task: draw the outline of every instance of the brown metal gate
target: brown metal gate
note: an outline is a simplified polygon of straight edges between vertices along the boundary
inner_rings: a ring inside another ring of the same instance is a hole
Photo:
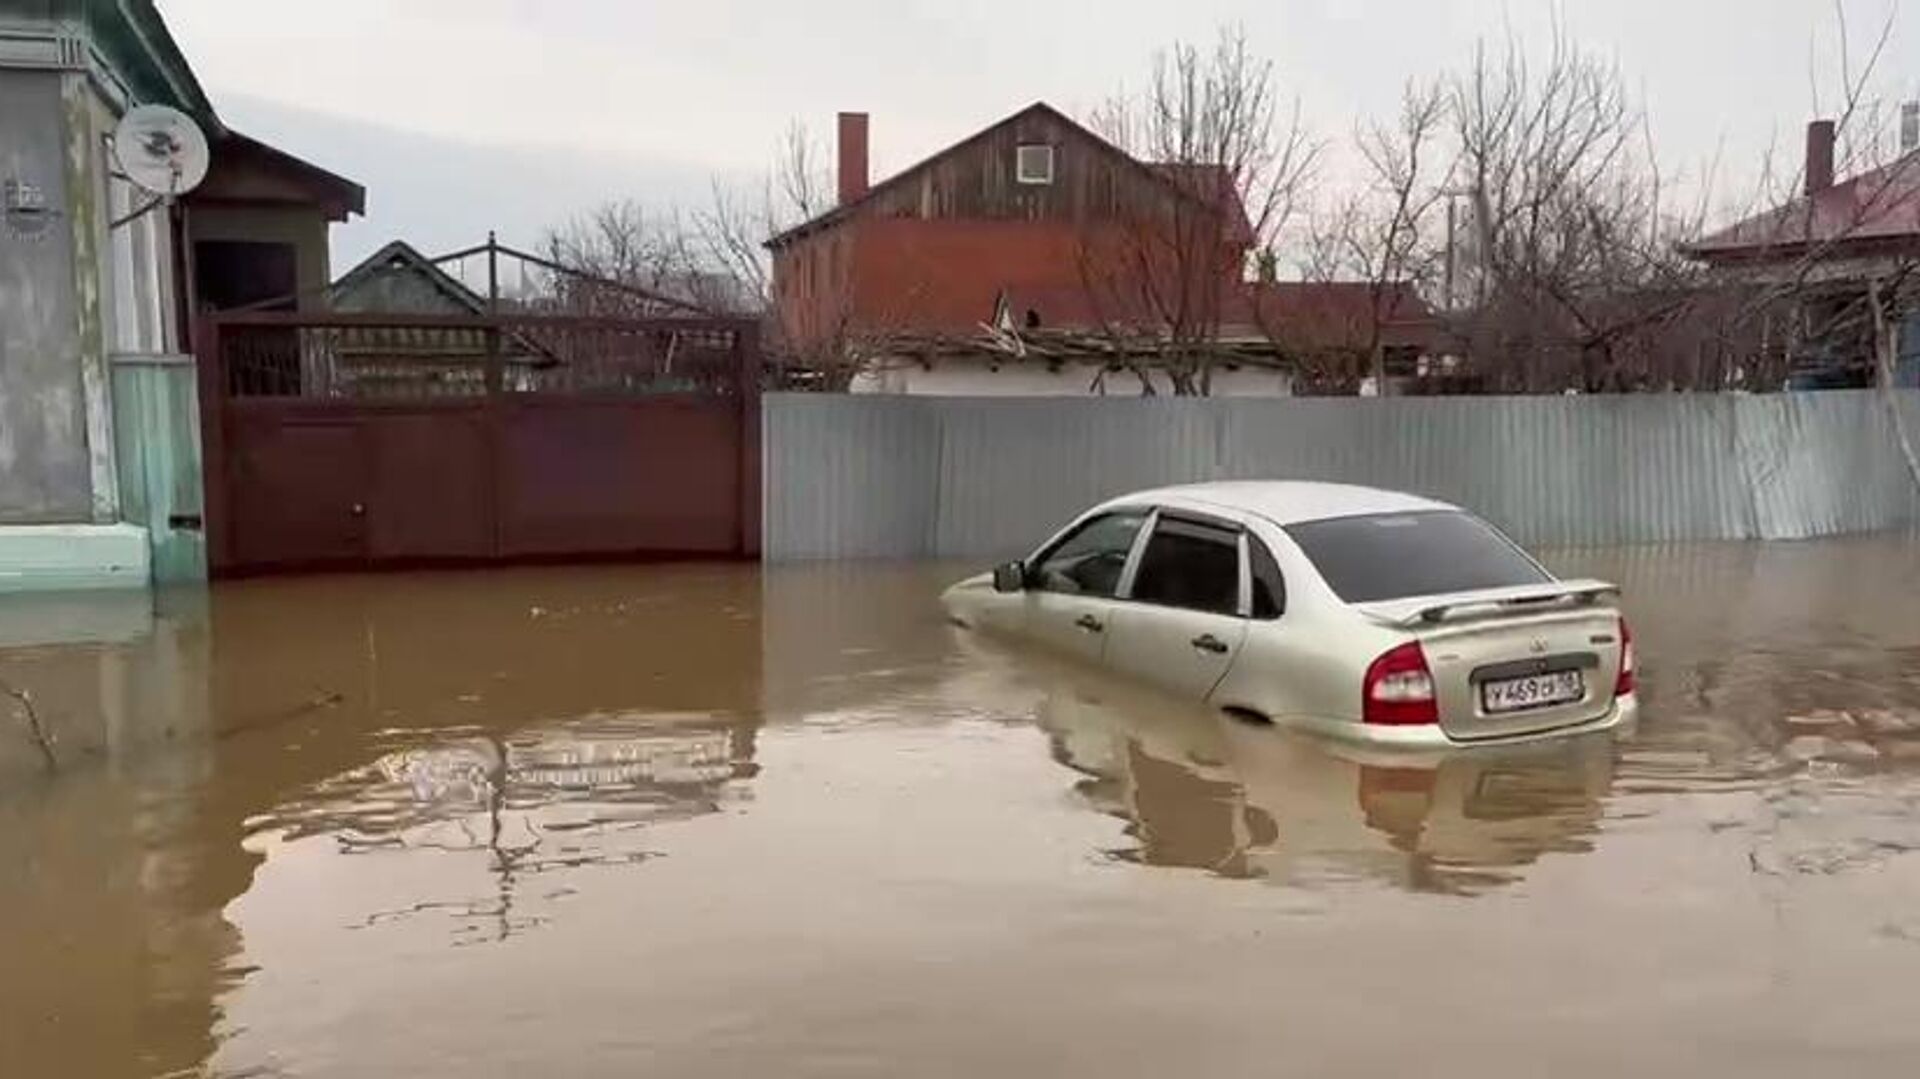
[[[324,314],[253,312],[209,316],[198,329],[210,561],[216,575],[316,569],[605,558],[756,556],[759,538],[758,396],[760,366],[753,324],[746,320]]]

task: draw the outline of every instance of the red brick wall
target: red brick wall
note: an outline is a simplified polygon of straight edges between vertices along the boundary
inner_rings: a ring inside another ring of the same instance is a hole
[[[1069,223],[1047,222],[939,220],[875,220],[861,223],[855,253],[854,310],[860,323],[881,327],[907,327],[924,331],[967,332],[992,318],[997,298],[1005,289],[1017,305],[1043,307],[1060,301],[1056,297],[1080,291],[1085,246],[1081,230]],[[1068,321],[1064,311],[1049,321]]]
[[[776,255],[775,284],[783,325],[791,341],[805,346],[830,344],[840,330],[970,333],[993,317],[997,297],[1006,292],[1017,325],[1031,309],[1045,326],[1094,326],[1105,320],[1127,320],[1128,288],[1115,280],[1140,253],[1140,242],[1116,225],[1077,225],[1069,222],[902,218],[853,220],[796,241]],[[1225,279],[1237,278],[1237,256],[1221,273]]]

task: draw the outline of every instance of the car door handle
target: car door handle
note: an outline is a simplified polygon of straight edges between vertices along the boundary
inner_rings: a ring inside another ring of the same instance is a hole
[[[1104,625],[1101,620],[1090,614],[1080,616],[1075,623],[1076,627],[1091,633],[1103,633]]]
[[[1210,634],[1205,634],[1192,640],[1192,646],[1197,649],[1216,654],[1226,654],[1229,650],[1229,645],[1225,642]]]

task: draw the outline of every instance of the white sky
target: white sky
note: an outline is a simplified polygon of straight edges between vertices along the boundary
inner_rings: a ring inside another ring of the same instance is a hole
[[[1556,7],[1573,38],[1616,61],[1643,99],[1668,166],[1697,178],[1720,146],[1728,173],[1746,172],[1771,144],[1796,153],[1802,125],[1814,115],[1815,82],[1830,105],[1839,84],[1834,0],[981,0],[327,0],[159,0],[168,23],[227,122],[369,187],[369,216],[335,233],[335,267],[343,268],[392,237],[407,238],[431,253],[479,242],[491,226],[508,242],[533,245],[542,229],[611,196],[663,203],[702,202],[714,177],[735,183],[763,169],[784,127],[797,117],[827,137],[835,111],[856,108],[873,114],[874,174],[878,179],[1037,99],[1078,115],[1125,83],[1140,83],[1155,50],[1176,39],[1209,41],[1221,22],[1242,22],[1322,137],[1343,141],[1360,115],[1391,115],[1407,77],[1434,75],[1464,62],[1478,39],[1544,34]],[[1845,0],[1856,53],[1864,50],[1891,9],[1898,23],[1874,90],[1891,101],[1920,94],[1920,0]]]

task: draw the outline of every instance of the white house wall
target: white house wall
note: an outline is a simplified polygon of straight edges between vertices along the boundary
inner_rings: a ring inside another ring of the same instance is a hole
[[[1011,360],[993,368],[983,363],[950,361],[926,367],[916,363],[895,364],[856,376],[850,388],[853,393],[961,397],[1143,396],[1141,377],[1130,370],[1108,371],[1102,365],[1073,363],[1053,368],[1039,361]],[[1290,397],[1293,382],[1290,373],[1266,367],[1241,366],[1236,368],[1216,367],[1212,375],[1212,397]],[[1154,373],[1150,375],[1156,395],[1172,396],[1172,386],[1164,374]]]

